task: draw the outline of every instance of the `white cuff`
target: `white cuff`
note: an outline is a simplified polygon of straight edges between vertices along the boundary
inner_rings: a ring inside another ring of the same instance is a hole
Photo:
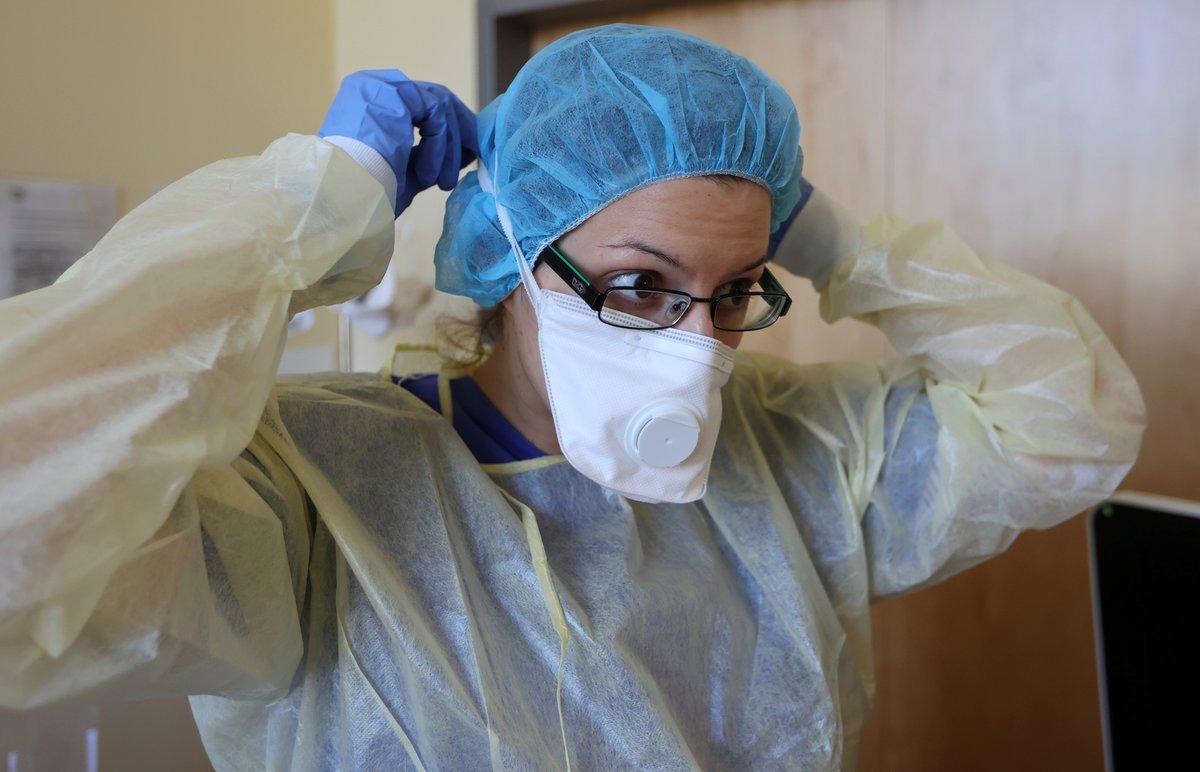
[[[818,189],[814,189],[810,198],[785,234],[773,260],[792,273],[809,279],[818,290],[823,289],[836,264],[841,260],[857,252],[859,245],[859,228],[857,220],[846,210]]]
[[[323,137],[324,140],[340,148],[382,184],[388,196],[394,211],[396,206],[398,181],[395,174],[386,160],[378,151],[359,140],[345,136],[335,135]]]

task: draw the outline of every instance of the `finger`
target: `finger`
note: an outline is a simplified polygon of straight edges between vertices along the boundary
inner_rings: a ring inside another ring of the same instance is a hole
[[[478,157],[479,151],[477,128],[477,118],[473,111],[454,95],[450,94],[454,118],[460,129],[460,144],[464,151],[462,155],[460,168],[469,164]]]
[[[450,103],[452,96],[446,91],[443,95],[443,110],[448,115],[446,148],[442,160],[442,164],[438,179],[438,186],[443,190],[450,191],[456,185],[461,167],[462,148],[460,142],[461,128],[454,114],[453,107]]]
[[[392,85],[408,113],[411,121],[414,126],[421,121],[426,119],[427,113],[425,102],[419,84],[409,79],[397,82],[392,82]]]
[[[421,138],[410,160],[410,165],[422,190],[438,182],[444,158],[447,152],[448,129],[446,111],[435,91],[425,87],[420,89],[423,98],[424,118],[415,123]]]

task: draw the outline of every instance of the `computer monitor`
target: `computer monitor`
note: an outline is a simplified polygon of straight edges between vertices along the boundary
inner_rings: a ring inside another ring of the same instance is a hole
[[[1110,770],[1200,768],[1200,525],[1200,503],[1143,494],[1122,493],[1092,510],[1089,526],[1093,606],[1106,762]]]

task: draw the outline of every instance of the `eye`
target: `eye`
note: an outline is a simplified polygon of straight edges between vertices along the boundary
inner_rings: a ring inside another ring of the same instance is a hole
[[[657,287],[657,275],[651,272],[641,271],[631,271],[617,274],[608,279],[606,283],[608,289],[619,289],[648,290]],[[642,293],[638,293],[640,297],[646,298]]]
[[[744,293],[752,291],[757,281],[754,279],[742,278],[729,283],[720,288],[717,294],[719,295],[735,293]]]

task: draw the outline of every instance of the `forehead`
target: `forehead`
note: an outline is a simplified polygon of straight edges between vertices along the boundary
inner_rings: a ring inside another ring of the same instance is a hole
[[[743,244],[766,243],[769,233],[771,199],[766,189],[754,182],[732,178],[690,177],[657,182],[635,191],[612,203],[579,226],[579,236],[605,238],[621,236],[655,237],[675,242],[700,243],[714,240],[727,244],[734,241]]]

